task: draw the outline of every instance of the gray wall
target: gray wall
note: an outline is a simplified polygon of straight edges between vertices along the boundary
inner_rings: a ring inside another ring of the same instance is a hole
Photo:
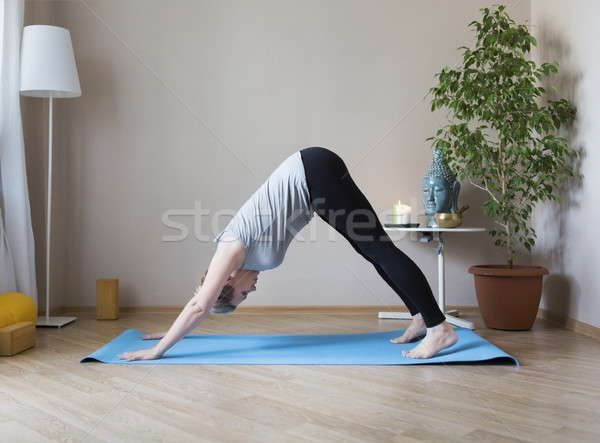
[[[538,246],[535,251],[534,261],[548,267],[552,274],[546,278],[542,306],[556,314],[599,327],[600,297],[600,276],[599,269],[600,257],[595,226],[600,218],[600,207],[598,203],[600,156],[600,84],[600,63],[597,53],[597,43],[600,39],[600,2],[579,0],[557,1],[533,1],[532,18],[539,45],[538,57],[545,59],[556,60],[560,63],[560,72],[556,84],[562,96],[567,97],[578,107],[576,123],[563,134],[570,139],[573,146],[582,151],[582,158],[574,165],[585,178],[580,182],[573,182],[562,191],[563,206],[545,205],[536,212],[535,226],[538,232]]]
[[[426,95],[441,67],[459,62],[458,46],[472,42],[468,22],[479,17],[478,9],[495,1],[251,0],[210,1],[206,0],[26,1],[26,24],[54,24],[71,29],[83,93],[81,98],[56,101],[53,284],[53,306],[94,306],[97,278],[120,278],[122,306],[184,305],[207,267],[215,248],[212,239],[235,211],[281,161],[300,148],[317,145],[329,147],[345,158],[353,176],[384,221],[398,200],[412,204],[414,212],[422,212],[421,181],[432,157],[427,137],[432,136],[443,121],[443,115],[431,113]],[[303,241],[293,242],[284,265],[262,275],[259,290],[245,303],[256,305],[398,305],[399,300],[370,267],[321,221],[314,220],[302,233]],[[504,261],[485,234],[452,234],[446,236],[448,305],[476,305],[472,281],[466,270],[472,264]],[[38,254],[38,269],[43,271],[44,158],[47,105],[43,100],[23,98],[23,106]],[[433,287],[437,289],[437,261],[431,245],[420,244],[415,237],[396,235],[398,245],[423,268]],[[490,227],[480,212],[481,193],[464,185],[459,203],[472,205],[464,225]],[[520,23],[531,17],[531,1],[507,1],[512,16]],[[181,232],[171,227],[174,221],[186,225],[190,233],[179,241],[165,241]],[[45,287],[40,271],[40,292]]]

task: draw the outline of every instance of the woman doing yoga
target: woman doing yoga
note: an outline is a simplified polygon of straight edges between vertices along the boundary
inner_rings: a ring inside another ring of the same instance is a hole
[[[296,234],[317,214],[350,242],[354,249],[374,266],[378,273],[400,297],[412,314],[412,322],[403,335],[392,340],[393,343],[406,343],[425,334],[424,338],[415,348],[403,352],[404,356],[412,358],[428,358],[457,342],[457,335],[447,323],[436,302],[425,276],[414,262],[394,245],[378,220],[372,206],[353,181],[342,159],[325,148],[308,148],[295,153],[280,165],[268,179],[242,207],[226,228],[216,239],[217,247],[202,284],[167,332],[145,336],[146,339],[161,339],[153,348],[121,354],[120,358],[129,361],[161,358],[164,353],[193,329],[211,312],[224,314],[233,311],[256,287],[259,272],[277,267],[281,264],[287,249]]]

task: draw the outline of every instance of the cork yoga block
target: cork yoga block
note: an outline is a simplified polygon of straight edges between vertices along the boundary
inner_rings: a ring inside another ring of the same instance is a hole
[[[36,327],[35,322],[37,315],[37,307],[35,302],[31,298],[24,294],[18,293],[4,293],[0,295],[0,356],[11,356],[19,353],[34,346],[36,341]]]
[[[96,290],[97,318],[99,320],[116,320],[119,316],[119,290],[118,279],[97,279]]]
[[[0,328],[0,356],[12,356],[30,348],[35,346],[36,336],[36,331],[35,322],[19,322]]]

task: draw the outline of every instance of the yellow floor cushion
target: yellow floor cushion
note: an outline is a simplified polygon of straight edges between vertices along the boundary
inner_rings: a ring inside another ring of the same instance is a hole
[[[0,328],[19,322],[35,322],[37,317],[37,308],[35,303],[31,298],[24,294],[18,293],[5,293],[0,295]]]

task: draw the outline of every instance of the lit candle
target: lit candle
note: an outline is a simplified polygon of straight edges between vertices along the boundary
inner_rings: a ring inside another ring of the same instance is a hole
[[[410,218],[412,210],[410,206],[401,204],[401,201],[398,201],[398,205],[394,205],[394,224],[410,224]]]
[[[401,205],[401,215],[402,213],[401,220],[401,224],[410,224],[411,207],[407,205]]]

